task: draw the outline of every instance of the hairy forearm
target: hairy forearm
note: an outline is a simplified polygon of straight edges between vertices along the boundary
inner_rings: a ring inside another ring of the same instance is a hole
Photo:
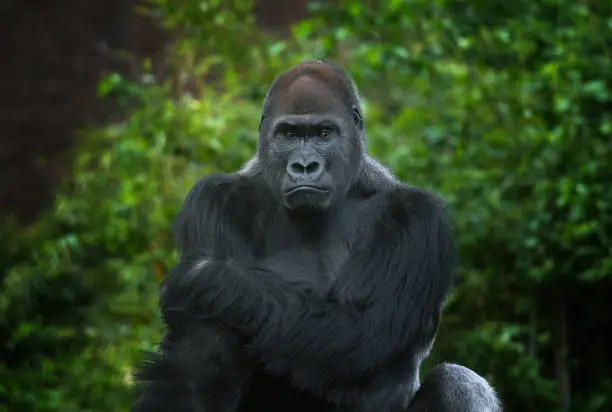
[[[292,366],[306,368],[326,362],[328,355],[332,358],[326,368],[344,370],[351,355],[346,352],[368,335],[368,322],[359,314],[339,304],[332,304],[319,297],[290,287],[278,281],[279,275],[261,268],[246,268],[238,262],[201,259],[190,259],[182,262],[174,268],[166,280],[167,287],[163,306],[165,313],[180,313],[193,314],[202,321],[218,322],[234,329],[251,340],[252,347],[256,353],[280,373],[286,373]],[[277,358],[286,366],[280,369],[273,364]]]
[[[269,317],[280,308],[290,306],[289,300],[293,300],[292,307],[306,301],[306,296],[292,291],[278,282],[273,281],[278,275],[264,269],[253,267],[248,268],[243,264],[235,260],[216,260],[200,256],[196,258],[186,258],[173,268],[165,280],[165,289],[162,302],[162,311],[166,313],[185,313],[201,320],[213,320],[238,329],[243,334],[251,336],[261,329]]]
[[[440,296],[434,296],[422,287],[409,290],[413,285],[405,284],[404,296],[379,300],[361,312],[337,302],[329,302],[318,296],[291,288],[277,280],[282,277],[269,271],[253,268],[248,269],[238,262],[197,260],[182,263],[176,273],[182,273],[173,289],[188,291],[187,295],[177,298],[174,302],[190,313],[197,313],[201,319],[210,319],[232,327],[251,341],[253,352],[270,373],[291,376],[296,384],[315,382],[332,385],[339,378],[344,384],[352,379],[376,373],[379,367],[410,348],[423,347],[433,336],[441,304],[445,290],[440,289]],[[393,262],[392,256],[403,256],[390,249],[382,256],[359,254],[348,271],[369,266],[362,260],[384,258],[393,264],[410,266],[411,262]],[[423,299],[432,299],[441,303],[428,306],[423,303]],[[420,319],[409,318],[409,313],[419,313]],[[383,272],[370,276],[384,276]],[[434,277],[439,275],[430,273]]]

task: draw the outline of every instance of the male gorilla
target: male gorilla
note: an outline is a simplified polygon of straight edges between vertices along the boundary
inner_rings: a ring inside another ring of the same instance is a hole
[[[501,410],[494,390],[479,375],[459,365],[441,364],[419,386],[419,369],[435,338],[444,299],[449,291],[457,257],[442,200],[425,191],[399,183],[389,171],[365,153],[365,132],[357,92],[351,80],[339,67],[316,61],[306,61],[283,74],[272,84],[263,108],[258,154],[237,173],[211,175],[198,182],[188,195],[174,228],[182,258],[166,279],[162,288],[161,309],[169,330],[159,352],[143,365],[137,377],[144,386],[134,411],[228,411],[261,412],[316,411],[439,411],[492,412]]]

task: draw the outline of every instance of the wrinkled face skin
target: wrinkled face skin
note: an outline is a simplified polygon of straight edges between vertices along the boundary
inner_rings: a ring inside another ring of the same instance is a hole
[[[359,168],[362,155],[360,115],[357,108],[352,107],[319,79],[306,76],[302,76],[293,81],[279,100],[270,105],[270,109],[263,119],[260,129],[260,140],[259,157],[265,167],[266,178],[287,209],[302,211],[326,211],[336,202],[344,197]]]

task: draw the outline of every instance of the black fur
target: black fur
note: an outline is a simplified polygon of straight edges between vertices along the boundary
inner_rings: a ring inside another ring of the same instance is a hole
[[[492,412],[501,410],[495,392],[480,376],[458,365],[440,365],[419,389],[419,368],[435,338],[443,302],[449,291],[456,260],[449,222],[441,199],[425,191],[402,184],[364,151],[364,126],[354,85],[338,68],[319,62],[305,62],[279,77],[272,87],[263,110],[258,154],[241,171],[228,175],[218,174],[203,178],[190,192],[174,227],[182,259],[167,277],[162,288],[161,307],[169,331],[158,354],[144,364],[137,378],[144,385],[135,412],[164,411],[268,411],[439,411]]]

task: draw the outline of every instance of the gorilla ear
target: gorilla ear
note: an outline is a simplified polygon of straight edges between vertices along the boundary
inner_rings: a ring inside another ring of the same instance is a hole
[[[363,129],[363,121],[361,113],[358,107],[357,106],[353,106],[352,113],[353,119],[360,130]]]
[[[261,131],[262,126],[264,119],[266,116],[262,114],[261,119],[260,117],[260,122],[258,128],[259,131]]]

